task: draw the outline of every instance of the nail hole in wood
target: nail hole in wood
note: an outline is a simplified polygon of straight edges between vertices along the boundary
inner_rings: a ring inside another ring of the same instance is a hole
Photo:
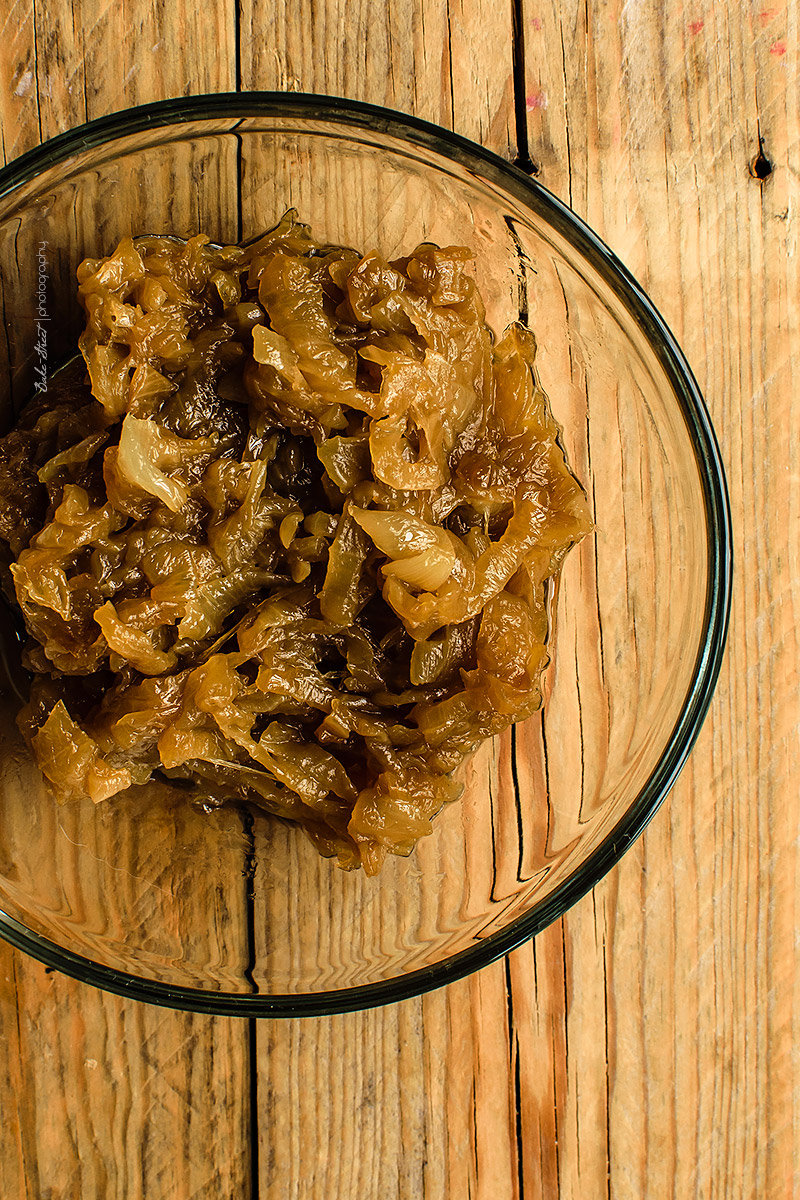
[[[773,172],[773,166],[769,159],[765,156],[763,148],[763,140],[760,139],[759,149],[758,153],[752,161],[749,168],[750,173],[752,177],[762,182],[768,178]]]

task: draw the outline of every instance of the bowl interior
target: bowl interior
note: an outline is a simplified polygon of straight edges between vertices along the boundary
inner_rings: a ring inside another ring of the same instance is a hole
[[[221,116],[124,131],[95,146],[89,138],[0,197],[0,278],[5,336],[0,345],[0,420],[5,428],[31,393],[38,369],[55,367],[74,347],[82,316],[75,297],[75,268],[83,257],[107,254],[124,234],[205,232],[222,243],[257,235],[293,205],[319,236],[393,256],[425,240],[473,247],[476,273],[495,332],[521,317],[537,335],[539,374],[562,430],[567,453],[593,504],[597,532],[568,557],[559,594],[545,711],[483,748],[466,769],[464,799],[443,811],[411,859],[392,859],[375,880],[337,870],[294,828],[242,806],[207,812],[202,803],[154,783],[101,804],[54,805],[16,732],[15,649],[10,632],[0,737],[0,932],[46,958],[58,946],[58,964],[115,986],[134,975],[149,998],[236,1010],[237,999],[257,997],[281,1012],[390,1000],[459,974],[542,926],[592,883],[630,814],[652,808],[662,792],[707,646],[711,557],[706,475],[686,401],[648,323],[599,252],[591,261],[545,194],[430,136],[409,139],[393,124],[275,111],[237,120]]]

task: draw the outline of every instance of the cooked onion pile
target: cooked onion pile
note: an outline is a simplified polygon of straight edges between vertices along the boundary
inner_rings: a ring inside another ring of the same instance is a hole
[[[302,825],[322,854],[374,874],[388,853],[408,854],[443,804],[459,795],[454,770],[482,741],[539,708],[548,629],[546,593],[570,546],[590,529],[585,496],[568,468],[548,403],[534,376],[534,337],[515,324],[495,346],[469,267],[468,249],[424,244],[400,260],[319,243],[290,211],[274,230],[249,245],[217,248],[206,237],[125,239],[108,259],[84,261],[77,272],[86,319],[78,363],[59,372],[0,444],[0,535],[7,546],[6,590],[20,608],[30,637],[24,663],[34,674],[31,701],[20,719],[42,771],[61,800],[82,794],[103,802],[158,773],[192,783],[212,802],[238,797]]]

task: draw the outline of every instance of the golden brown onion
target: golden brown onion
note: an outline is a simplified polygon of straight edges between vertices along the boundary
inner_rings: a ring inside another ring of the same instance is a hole
[[[396,261],[318,242],[292,211],[250,246],[213,246],[205,236],[125,239],[111,256],[80,264],[78,293],[88,318],[79,344],[83,360],[61,371],[0,443],[0,541],[5,592],[19,606],[31,638],[24,659],[35,673],[30,702],[19,720],[57,797],[124,803],[124,790],[157,772],[185,781],[217,800],[241,799],[302,825],[321,853],[374,874],[388,853],[408,855],[442,805],[458,796],[457,768],[481,741],[536,711],[548,654],[547,588],[569,548],[591,529],[584,493],[566,463],[557,427],[534,371],[534,337],[516,324],[495,344],[464,248],[423,245]]]

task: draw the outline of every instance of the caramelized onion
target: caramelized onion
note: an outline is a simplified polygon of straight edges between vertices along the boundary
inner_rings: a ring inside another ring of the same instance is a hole
[[[207,798],[245,800],[301,825],[322,854],[374,874],[388,853],[408,855],[442,805],[458,797],[457,768],[481,741],[537,710],[548,655],[546,593],[569,548],[591,529],[585,495],[565,460],[556,424],[534,371],[534,337],[516,324],[495,344],[464,248],[423,245],[396,261],[318,242],[290,210],[276,227],[248,246],[215,246],[204,236],[125,239],[111,256],[80,264],[78,294],[87,316],[78,359],[57,374],[0,443],[0,541],[5,592],[21,611],[30,636],[24,659],[34,674],[30,702],[19,718],[39,764],[59,800],[86,794],[95,802],[124,803],[124,790],[157,772],[193,783]]]

